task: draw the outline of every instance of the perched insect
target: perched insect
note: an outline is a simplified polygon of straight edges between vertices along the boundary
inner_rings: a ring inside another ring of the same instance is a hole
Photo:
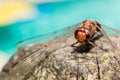
[[[102,30],[102,27],[103,25],[94,20],[86,20],[82,22],[80,26],[80,27],[75,30],[74,35],[77,40],[77,42],[71,45],[73,46],[78,43],[81,43],[88,44],[88,43],[94,46],[96,46],[91,42],[94,42],[95,39],[99,39],[100,37],[105,36],[109,41],[113,48],[114,46],[111,41],[106,34],[104,30],[103,28]],[[105,27],[112,29],[110,27],[104,25],[104,27]],[[120,32],[117,30],[113,29],[111,30],[115,30],[116,32]]]
[[[82,22],[81,26],[77,29],[76,28],[75,34],[75,38],[79,41],[77,42],[83,43],[81,42],[86,42],[90,40],[91,40],[97,36],[94,36],[98,33],[96,32],[100,33],[100,30],[98,30],[102,28],[101,27],[99,23],[95,21],[90,20],[86,20]]]
[[[77,44],[77,43],[81,43],[88,44],[88,43],[94,46],[95,45],[97,45],[93,43],[95,42],[93,41],[98,40],[103,36],[104,36],[108,42],[109,43],[114,47],[114,45],[111,40],[106,33],[107,32],[115,36],[119,34],[120,32],[120,31],[104,25],[94,20],[86,20],[78,24],[71,26],[67,28],[62,29],[58,31],[55,31],[55,32],[40,36],[39,36],[29,39],[23,41],[18,44],[18,47],[23,47],[29,44],[34,44],[40,42],[42,42],[44,43],[39,44],[39,48],[38,50],[34,50],[31,54],[23,59],[13,66],[14,67],[10,70],[10,74],[15,77],[19,78],[23,78],[23,76],[25,76],[29,74],[31,74],[32,70],[34,70],[37,65],[40,65],[40,62],[43,62],[50,54],[67,46],[69,49],[69,53],[71,53],[71,50],[74,48],[70,46],[72,45],[73,46]],[[76,44],[75,42],[75,37],[77,40]],[[48,41],[47,42],[46,40],[49,39],[53,39]],[[42,41],[46,41],[45,43]],[[100,41],[104,43],[106,42]],[[65,51],[67,51],[66,49]]]

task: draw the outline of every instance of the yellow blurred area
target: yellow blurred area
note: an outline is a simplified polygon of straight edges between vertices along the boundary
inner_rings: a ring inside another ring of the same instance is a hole
[[[11,0],[6,2],[5,1],[2,5],[1,7],[0,5],[0,26],[3,25],[7,25],[11,23],[15,22],[20,19],[27,19],[30,15],[32,13],[29,13],[33,11],[32,10],[33,6],[29,4],[22,1],[15,1]]]

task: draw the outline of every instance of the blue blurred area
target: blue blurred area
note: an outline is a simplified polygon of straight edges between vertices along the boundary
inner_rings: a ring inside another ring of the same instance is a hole
[[[120,29],[120,25],[119,20],[120,22],[120,15],[119,17],[120,12],[119,8],[120,2],[119,0],[98,0],[82,0],[80,1],[62,2],[55,3],[51,3],[37,4],[35,5],[39,12],[39,14],[35,18],[31,20],[18,22],[10,25],[8,26],[0,27],[0,50],[7,53],[9,56],[13,55],[13,53],[17,50],[16,45],[19,42],[23,40],[28,39],[32,37],[40,35],[54,31],[80,22],[86,19],[94,19],[98,21],[99,22],[106,24],[106,25],[115,26],[116,29]]]

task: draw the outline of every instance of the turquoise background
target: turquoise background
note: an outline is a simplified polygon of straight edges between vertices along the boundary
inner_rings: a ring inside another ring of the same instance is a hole
[[[5,52],[10,58],[17,50],[16,44],[21,41],[33,37],[47,33],[57,30],[61,29],[62,28],[67,27],[74,24],[78,23],[86,19],[93,19],[97,20],[97,21],[105,24],[115,28],[118,29],[120,29],[120,5],[120,1],[118,0],[79,0],[81,1],[76,0],[74,1],[63,2],[53,3],[35,4],[30,4],[33,5],[38,9],[39,14],[34,19],[25,21],[18,22],[13,24],[2,27],[0,27],[0,51]]]

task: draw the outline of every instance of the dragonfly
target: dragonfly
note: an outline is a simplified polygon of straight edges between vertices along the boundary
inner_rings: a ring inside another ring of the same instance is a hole
[[[30,43],[35,44],[39,44],[40,48],[36,50],[32,53],[23,59],[22,59],[15,64],[13,66],[10,70],[9,74],[17,78],[21,78],[21,79],[26,75],[32,74],[31,73],[33,69],[41,62],[42,62],[50,56],[51,54],[59,49],[67,47],[67,46],[70,47],[71,50],[69,51],[72,51],[73,46],[77,44],[75,43],[79,43],[80,44],[76,46],[87,45],[86,43],[90,43],[93,47],[98,47],[99,49],[99,46],[96,46],[98,45],[93,42],[101,39],[101,37],[105,37],[102,39],[104,39],[103,41],[101,40],[100,42],[106,41],[106,44],[108,44],[115,49],[117,49],[116,45],[115,45],[113,40],[107,35],[116,36],[114,37],[119,37],[120,35],[119,36],[120,31],[111,27],[105,25],[101,23],[94,20],[86,20],[84,21],[79,23],[68,27],[66,28],[61,29],[57,31],[43,35],[37,36],[23,41],[18,43],[17,47],[24,47],[28,45]],[[91,30],[89,30],[90,27],[91,26],[93,26]],[[84,38],[85,36],[89,36],[89,39],[88,37]],[[86,29],[88,25],[89,27],[88,29],[87,29]],[[97,36],[95,35],[96,33],[97,35]],[[97,40],[95,39],[96,37],[97,39]],[[82,34],[82,38],[81,36]]]

